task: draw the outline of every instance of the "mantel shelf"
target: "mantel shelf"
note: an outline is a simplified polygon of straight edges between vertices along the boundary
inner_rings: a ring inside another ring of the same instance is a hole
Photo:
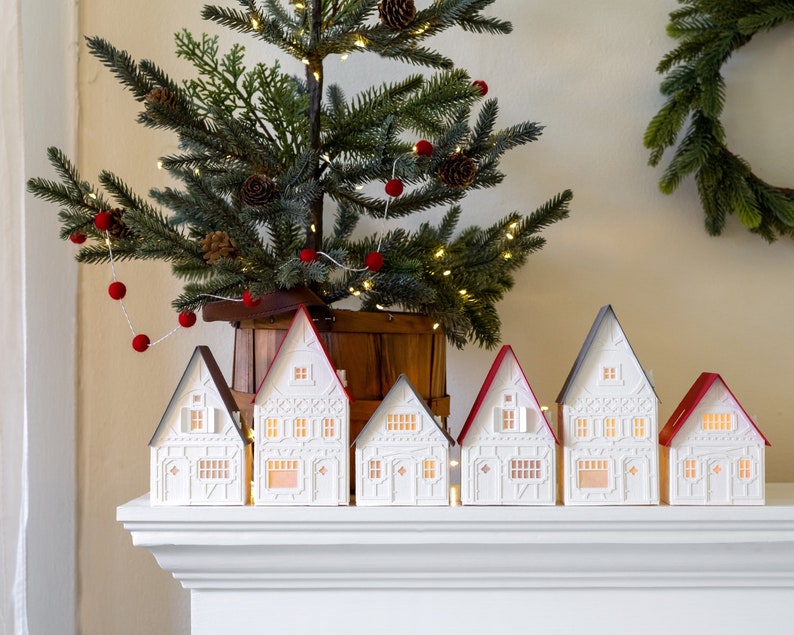
[[[333,629],[335,611],[332,599],[344,593],[356,598],[366,591],[368,600],[356,609],[368,615],[360,632],[372,633],[372,624],[402,622],[409,632],[423,632],[403,603],[422,590],[422,603],[453,601],[455,594],[475,592],[482,605],[497,606],[504,626],[517,616],[513,601],[524,607],[537,600],[539,608],[556,601],[558,611],[565,611],[560,599],[598,589],[614,591],[607,603],[632,590],[686,594],[697,590],[723,605],[725,593],[755,591],[761,604],[774,602],[779,593],[794,598],[794,484],[767,484],[767,505],[740,507],[416,507],[151,507],[147,495],[118,507],[117,518],[132,535],[134,544],[149,549],[163,567],[192,592],[193,634],[211,633],[209,625],[225,624],[223,633],[236,618],[242,626],[266,612],[269,627],[299,633],[322,627],[328,632],[359,633],[349,622],[349,611],[336,610],[340,630]],[[312,618],[304,615],[301,630],[291,630],[289,618],[282,625],[272,611],[266,611],[275,599],[302,607],[310,596],[313,607],[326,607]],[[472,623],[490,627],[490,632],[503,632],[484,616],[466,610],[460,620],[465,633]],[[722,634],[744,623],[731,607]],[[386,619],[390,599],[400,596],[402,608]],[[791,601],[773,605],[794,619]],[[637,598],[635,610],[643,610],[643,598]],[[228,614],[232,609],[241,612],[239,618]],[[702,632],[712,632],[710,621]]]

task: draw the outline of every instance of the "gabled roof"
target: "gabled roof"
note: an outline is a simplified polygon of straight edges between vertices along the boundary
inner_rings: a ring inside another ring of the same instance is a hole
[[[394,398],[392,394],[403,387],[407,387],[413,394],[425,414],[433,423],[448,441],[451,446],[455,446],[455,441],[444,428],[440,426],[435,417],[434,413],[429,409],[424,400],[411,383],[405,374],[400,374],[395,382],[354,441],[351,445],[355,445],[362,436],[375,421],[379,420],[384,411],[391,407],[390,403]]]
[[[475,420],[496,376],[503,365],[507,361],[513,361],[528,389],[532,399],[537,408],[538,412],[542,412],[540,405],[513,350],[510,345],[504,345],[500,350],[490,369],[480,390],[469,414],[457,439],[458,445],[462,444]],[[546,418],[542,415],[544,422],[555,441],[555,443],[560,444]]]
[[[703,372],[696,380],[675,410],[659,434],[659,443],[668,447],[686,422],[694,410],[715,382],[719,381],[728,392],[754,429],[763,440],[767,446],[771,445],[752,419],[747,413],[720,375],[716,373]]]
[[[600,310],[592,326],[556,400],[556,403],[560,404],[564,402],[578,374],[581,369],[599,330],[603,322],[609,318],[613,319],[622,333],[630,351],[633,357],[639,361],[618,319],[610,305],[605,305]],[[652,384],[648,379],[640,363],[640,367],[647,382],[657,399],[658,397]]]
[[[207,346],[201,345],[196,347],[186,366],[182,376],[149,443],[150,447],[164,427],[168,425],[168,415],[178,396],[184,389],[183,385],[193,367],[202,360],[221,399],[225,412],[233,423],[244,444],[248,444],[252,442],[245,423],[242,419],[234,416],[239,410],[231,391],[213,355]]]
[[[252,399],[252,403],[256,401],[257,395],[264,385],[284,350],[285,343],[292,337],[296,337],[297,329],[303,326],[307,327],[311,335],[319,345],[320,349],[324,356],[335,380],[348,401],[352,402],[353,398],[348,392],[338,375],[336,367],[305,306],[301,303],[298,307],[287,330],[287,334],[279,345],[274,357]]]

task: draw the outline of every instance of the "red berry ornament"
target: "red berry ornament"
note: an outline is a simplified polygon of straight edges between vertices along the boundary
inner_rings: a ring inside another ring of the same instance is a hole
[[[480,96],[485,96],[488,92],[488,86],[486,82],[482,80],[476,80],[472,82],[472,85],[478,87],[480,91]]]
[[[434,147],[432,143],[426,140],[422,139],[417,142],[414,147],[414,151],[417,156],[428,157],[432,155]]]
[[[185,328],[189,328],[193,326],[197,321],[197,317],[195,313],[191,311],[185,311],[180,313],[179,312],[178,321],[181,326]]]
[[[86,235],[79,231],[76,231],[69,235],[69,239],[72,243],[77,244],[81,244],[86,241],[87,237]]]
[[[300,260],[305,263],[311,263],[317,261],[319,257],[317,251],[309,248],[305,248],[300,252],[299,257]]]
[[[385,190],[388,195],[392,197],[398,197],[403,193],[404,187],[403,183],[398,179],[395,178],[388,181],[385,186]]]
[[[110,227],[112,223],[113,219],[111,213],[102,211],[96,214],[94,218],[94,224],[97,229],[101,231],[107,231]]]
[[[108,289],[108,293],[111,298],[115,300],[120,300],[124,298],[126,294],[126,286],[122,282],[118,281],[114,281],[109,285]]]
[[[242,300],[245,306],[251,308],[257,307],[261,303],[261,299],[254,297],[251,293],[249,289],[246,289],[242,296]]]
[[[368,254],[365,258],[364,263],[366,268],[371,271],[375,272],[379,271],[382,267],[384,263],[383,256],[378,251],[373,251]]]
[[[150,344],[150,339],[147,335],[143,334],[138,334],[133,338],[132,343],[132,347],[135,351],[140,352],[144,352],[149,348]]]

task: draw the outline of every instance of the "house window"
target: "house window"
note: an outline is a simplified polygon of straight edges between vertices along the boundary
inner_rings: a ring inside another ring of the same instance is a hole
[[[582,459],[577,462],[578,487],[582,489],[606,489],[609,484],[609,465],[607,460],[599,459]]]
[[[436,479],[437,469],[437,461],[434,459],[425,459],[423,462],[423,478],[428,480],[432,480]]]
[[[503,407],[508,408],[515,407],[515,394],[511,392],[503,394]]]
[[[589,424],[588,419],[584,418],[577,418],[575,424],[576,437],[581,438],[585,438],[589,436]]]
[[[307,381],[309,378],[309,371],[308,367],[301,366],[293,368],[293,379],[296,381]]]
[[[645,418],[639,417],[633,419],[632,425],[634,438],[646,438],[646,422]]]
[[[391,432],[402,431],[417,431],[417,415],[414,413],[391,413],[387,415],[386,426],[386,430]]]
[[[513,409],[502,409],[502,431],[516,431],[516,411]]]
[[[294,422],[294,433],[296,438],[307,438],[307,430],[308,424],[307,419],[303,418],[297,418]]]
[[[613,438],[617,437],[617,419],[613,418],[607,418],[604,422],[604,433],[607,438]]]
[[[607,381],[614,381],[618,379],[617,367],[611,366],[609,367],[602,367],[602,380]]]
[[[198,464],[198,476],[200,480],[209,481],[226,481],[231,479],[230,459],[199,459]]]
[[[298,486],[298,461],[293,459],[272,459],[267,461],[268,489],[296,489]]]
[[[734,429],[734,423],[732,413],[704,413],[702,416],[702,429],[705,431],[730,431]]]
[[[382,463],[380,459],[370,459],[368,463],[368,478],[374,480],[378,480],[382,478]]]
[[[206,431],[205,412],[203,409],[195,409],[190,411],[190,432],[202,432]]]
[[[278,438],[278,419],[274,418],[268,418],[266,421],[266,438]]]
[[[687,479],[693,479],[697,478],[698,474],[697,464],[697,460],[693,459],[686,459],[684,462],[684,477]]]
[[[332,439],[336,437],[336,419],[332,418],[324,418],[323,421],[323,437],[327,439]]]
[[[740,479],[750,479],[752,476],[752,463],[751,459],[740,459],[738,466],[738,475]]]
[[[542,461],[539,459],[511,459],[510,464],[510,478],[513,480],[527,480],[540,479],[542,476]]]

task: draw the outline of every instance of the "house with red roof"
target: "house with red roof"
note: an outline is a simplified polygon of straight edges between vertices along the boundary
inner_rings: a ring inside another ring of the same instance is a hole
[[[397,379],[355,440],[356,506],[381,506],[398,505],[419,506],[448,505],[450,482],[449,470],[450,448],[455,443],[406,376],[402,373]]]
[[[500,350],[489,371],[457,439],[461,449],[461,502],[465,505],[553,505],[557,501],[556,474],[557,439],[511,347],[505,344]]]
[[[297,310],[286,334],[254,397],[254,505],[348,505],[350,496],[349,455],[350,397],[305,307],[301,305]]]
[[[150,499],[152,505],[246,505],[250,497],[252,435],[240,413],[231,392],[209,348],[199,345],[194,351],[178,384],[150,441]]]
[[[625,505],[659,504],[658,399],[654,388],[633,350],[611,306],[607,305],[600,309],[557,399],[558,409],[558,432],[563,450],[561,481],[563,500],[566,505]]]
[[[665,492],[668,503],[676,505],[762,505],[765,499],[765,447],[770,444],[719,374],[703,372],[696,380],[661,431],[658,439],[662,448],[662,473],[667,485]]]

